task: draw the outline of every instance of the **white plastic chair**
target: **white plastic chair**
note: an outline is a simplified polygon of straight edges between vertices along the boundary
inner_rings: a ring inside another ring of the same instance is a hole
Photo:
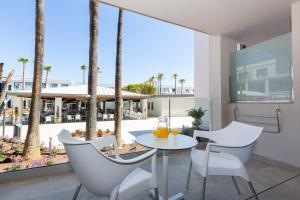
[[[205,200],[205,194],[206,180],[208,175],[220,175],[231,176],[238,193],[240,193],[235,177],[237,176],[243,178],[247,181],[250,188],[255,198],[259,200],[258,196],[255,190],[244,165],[249,159],[251,155],[257,139],[261,134],[264,128],[245,124],[234,121],[223,129],[209,132],[201,131],[194,131],[194,138],[200,137],[207,138],[212,142],[208,142],[208,143],[205,151],[193,148],[191,152],[191,163],[190,165],[187,183],[187,188],[189,187],[189,183],[192,166],[203,178],[204,176],[203,185],[202,200]]]
[[[114,120],[114,114],[109,114],[108,116],[109,120]]]
[[[67,122],[72,122],[73,120],[73,119],[72,115],[67,115]]]
[[[76,199],[82,184],[87,190],[96,195],[109,197],[109,200],[126,200],[130,199],[135,195],[149,189],[154,189],[157,200],[158,198],[158,192],[156,178],[156,150],[154,149],[140,156],[127,160],[120,158],[117,143],[115,137],[111,136],[99,138],[93,141],[84,141],[78,140],[72,137],[67,130],[62,130],[58,136],[59,141],[62,142],[69,158],[74,171],[80,182],[80,184],[77,188],[73,198]],[[115,154],[115,158],[109,157],[100,151],[104,147],[110,146],[113,145]],[[152,173],[143,170],[138,167],[149,160],[152,159]]]
[[[51,123],[52,122],[51,117],[52,116],[45,116],[45,123]]]
[[[107,114],[103,114],[103,120],[108,120],[108,115]]]
[[[103,117],[102,118],[102,113],[98,113],[97,116],[98,119],[102,119]]]
[[[75,117],[75,121],[81,121],[81,117],[80,114],[76,114]]]

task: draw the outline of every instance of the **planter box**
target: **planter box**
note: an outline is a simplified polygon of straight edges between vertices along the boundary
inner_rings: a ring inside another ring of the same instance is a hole
[[[12,171],[0,173],[0,184],[9,182],[16,181],[33,178],[42,176],[46,176],[60,173],[69,172],[73,170],[70,163],[68,161],[67,163],[57,164],[50,166],[39,167],[35,168],[23,169]]]

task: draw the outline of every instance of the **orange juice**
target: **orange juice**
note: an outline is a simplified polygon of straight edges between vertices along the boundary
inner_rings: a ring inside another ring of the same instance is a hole
[[[160,136],[158,137],[163,138],[168,138],[169,132],[168,128],[166,127],[161,127],[157,129],[160,130]]]
[[[160,137],[160,130],[158,129],[156,129],[152,131],[153,135],[157,137]]]
[[[175,128],[174,127],[171,131],[172,134],[174,135],[178,135],[180,132],[181,131]]]

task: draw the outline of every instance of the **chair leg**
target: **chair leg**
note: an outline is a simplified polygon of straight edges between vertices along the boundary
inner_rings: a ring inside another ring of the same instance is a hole
[[[76,200],[82,186],[81,184],[79,185],[78,185],[74,194],[72,200]]]
[[[241,192],[239,188],[236,180],[234,176],[232,176],[232,179],[235,187],[239,195],[240,193],[241,195]]]
[[[258,196],[251,181],[249,181],[248,184],[250,188],[250,189],[254,196],[256,200],[259,200]]]
[[[191,160],[189,167],[188,176],[186,185],[186,189],[190,188],[189,187],[190,179],[192,166],[192,162]]]
[[[154,188],[155,198],[157,200],[159,200],[159,195],[158,188]]]
[[[206,179],[208,178],[204,177],[203,182],[202,195],[202,200],[205,200],[206,184]]]

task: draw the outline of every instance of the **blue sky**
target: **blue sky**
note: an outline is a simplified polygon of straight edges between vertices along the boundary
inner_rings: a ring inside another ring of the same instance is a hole
[[[130,83],[138,83],[146,80],[152,75],[156,75],[159,71],[165,74],[164,84],[173,84],[171,77],[171,73],[178,73],[180,78],[186,79],[186,85],[193,86],[194,46],[194,34],[192,30],[180,27],[147,17],[126,11],[124,15],[123,48],[123,62],[122,66],[123,72],[123,85]],[[82,82],[82,73],[79,67],[83,64],[88,64],[89,24],[88,0],[45,0],[45,52],[44,65],[52,65],[52,71],[49,75],[49,79],[56,79],[71,80],[75,82]],[[30,59],[26,69],[26,77],[33,77],[34,39],[35,0],[1,0],[0,25],[0,62],[5,62],[5,71],[14,68],[17,75],[21,75],[21,64],[17,62],[18,57],[26,57]],[[99,65],[102,71],[99,77],[98,81],[106,84],[114,84],[117,19],[118,9],[101,3],[100,10],[99,43]]]

